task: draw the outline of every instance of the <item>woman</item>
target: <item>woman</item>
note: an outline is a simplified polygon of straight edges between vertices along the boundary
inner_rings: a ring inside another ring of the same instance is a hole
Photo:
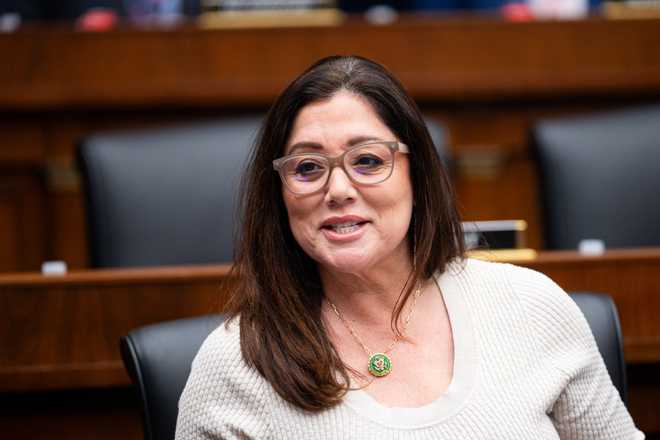
[[[509,439],[639,439],[644,435],[636,429],[608,375],[585,320],[569,297],[545,276],[523,268],[464,259],[462,232],[450,186],[416,105],[400,85],[383,67],[359,57],[332,57],[319,61],[288,86],[269,111],[249,167],[244,198],[244,223],[234,270],[240,284],[230,302],[230,321],[215,331],[200,349],[181,400],[177,439],[255,438],[330,439],[348,438]]]

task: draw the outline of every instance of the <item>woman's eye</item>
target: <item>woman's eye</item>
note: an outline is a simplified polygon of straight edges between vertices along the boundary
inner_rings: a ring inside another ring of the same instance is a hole
[[[383,160],[376,156],[370,155],[364,155],[356,158],[353,164],[353,166],[361,169],[366,168],[373,168],[382,166],[384,162]]]
[[[307,160],[309,161],[302,161],[297,164],[294,171],[295,176],[299,178],[303,178],[307,180],[320,176],[324,173],[324,167],[320,164],[316,162]]]

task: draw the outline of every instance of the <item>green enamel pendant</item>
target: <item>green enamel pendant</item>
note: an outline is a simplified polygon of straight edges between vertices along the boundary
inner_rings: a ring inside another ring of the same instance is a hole
[[[390,358],[386,354],[382,353],[376,353],[370,356],[368,366],[368,371],[374,376],[378,377],[382,377],[387,375],[391,372],[392,366]]]

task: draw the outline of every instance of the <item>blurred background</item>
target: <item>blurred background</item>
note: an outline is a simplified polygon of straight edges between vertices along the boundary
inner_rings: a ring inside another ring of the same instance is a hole
[[[161,14],[166,11],[173,12],[190,17],[198,16],[202,12],[214,9],[232,9],[249,7],[253,4],[259,7],[314,7],[329,5],[347,12],[363,12],[375,6],[384,6],[400,11],[443,10],[447,11],[466,10],[481,10],[496,9],[513,1],[507,0],[438,0],[362,1],[349,0],[333,1],[291,1],[267,2],[204,0],[67,0],[55,2],[42,0],[3,0],[0,4],[2,12],[14,12],[19,14],[23,20],[72,20],[95,8],[107,8],[122,16],[130,16],[136,9],[157,11]],[[601,0],[586,0],[579,8],[595,8],[600,5]],[[554,4],[565,3],[560,0],[549,2]],[[565,2],[566,4],[583,2]]]

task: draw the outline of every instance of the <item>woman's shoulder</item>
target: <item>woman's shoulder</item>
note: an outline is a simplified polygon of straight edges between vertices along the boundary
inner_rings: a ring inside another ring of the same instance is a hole
[[[219,374],[229,374],[237,370],[241,370],[245,365],[241,352],[240,339],[240,318],[237,317],[222,323],[214,330],[209,334],[202,344],[192,363],[192,372],[211,374],[215,376]]]
[[[566,292],[550,278],[544,274],[531,269],[506,263],[493,262],[474,259],[465,259],[451,264],[447,271],[447,275],[458,279],[465,288],[465,294],[474,297],[474,301],[487,301],[492,304],[496,303],[505,308],[515,307],[516,303],[522,305],[529,319],[543,326],[583,327],[583,317],[577,306]]]
[[[471,258],[454,261],[449,265],[446,272],[450,276],[459,278],[471,285],[476,285],[501,291],[502,289],[511,290],[518,296],[536,298],[565,296],[565,291],[546,275],[535,270],[507,263],[494,262]]]
[[[232,428],[240,425],[248,438],[263,438],[268,430],[269,411],[267,403],[267,385],[261,376],[243,360],[240,343],[240,322],[238,317],[222,324],[209,335],[200,348],[192,364],[190,375],[180,399],[176,439],[207,438],[206,434],[221,438],[235,437],[236,433]]]
[[[542,292],[548,295],[554,295],[564,291],[545,274],[531,269],[506,263],[496,262],[472,258],[453,260],[446,268],[442,276],[459,282],[472,290],[489,290],[500,293],[504,290],[509,291],[513,290],[517,293],[536,292]]]
[[[235,317],[224,321],[212,331],[211,331],[200,347],[200,353],[215,352],[217,348],[222,348],[226,350],[233,351],[237,348],[240,349],[240,317]]]
[[[478,310],[472,313],[494,314],[504,321],[514,319],[519,323],[525,323],[526,335],[534,339],[536,347],[542,352],[550,353],[559,366],[566,360],[573,365],[577,358],[589,359],[596,351],[592,333],[584,316],[576,304],[564,290],[546,275],[534,270],[509,264],[466,259],[455,276],[461,279],[465,287],[461,293],[469,297]]]
[[[180,407],[184,414],[189,414],[189,409],[203,407],[207,410],[220,405],[237,405],[250,404],[243,401],[260,401],[264,390],[263,381],[257,371],[250,367],[243,359],[240,342],[240,318],[237,317],[221,324],[205,339],[192,363],[189,377],[179,403]]]
[[[242,354],[240,340],[240,318],[237,317],[221,324],[213,331],[209,335],[202,344],[192,363],[190,375],[183,395],[200,393],[209,398],[223,396],[231,389],[241,389],[245,387],[249,388],[248,393],[259,393],[260,375],[245,362]]]

